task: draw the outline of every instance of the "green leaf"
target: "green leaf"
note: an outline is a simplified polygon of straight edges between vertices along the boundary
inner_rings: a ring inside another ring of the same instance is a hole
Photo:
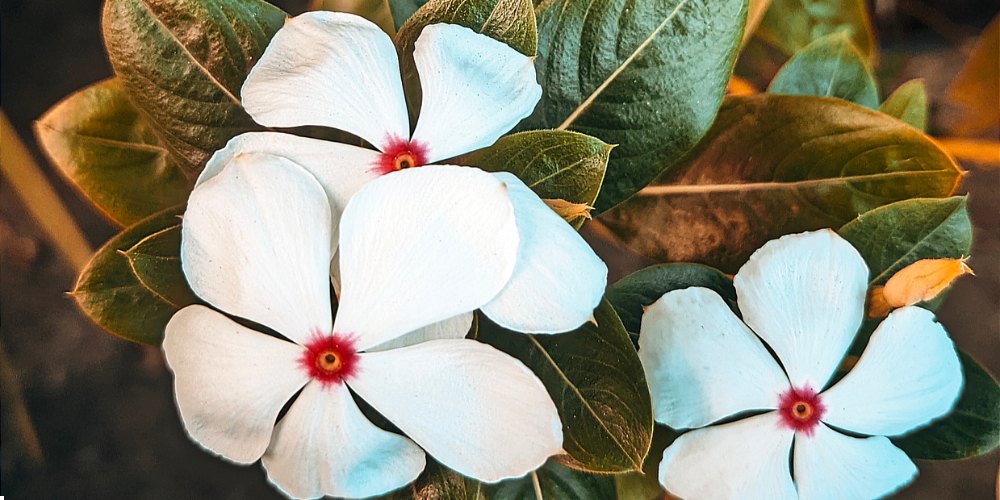
[[[676,263],[651,266],[637,271],[621,279],[609,288],[606,298],[614,307],[628,332],[639,333],[644,309],[670,291],[692,287],[702,287],[711,289],[732,303],[736,300],[735,290],[730,278],[716,269],[698,264]]]
[[[614,482],[612,476],[590,474],[565,467],[550,459],[542,468],[522,478],[506,480],[494,485],[485,485],[487,495],[490,500],[523,500],[556,499],[592,500],[605,500],[615,498]],[[534,482],[533,473],[537,479],[537,493]]]
[[[230,138],[255,126],[240,104],[240,90],[248,72],[261,55],[272,36],[283,25],[286,16],[282,11],[261,0],[106,0],[103,16],[104,41],[113,67],[133,102],[151,121],[156,132],[181,163],[192,172],[196,172],[213,152],[222,148]]]
[[[746,0],[669,0],[658,2],[548,0],[538,7],[539,54],[535,64],[544,94],[533,115],[522,123],[522,128],[551,128],[575,130],[619,146],[612,152],[604,185],[595,206],[600,213],[634,194],[693,147],[713,122],[730,77],[747,12]]]
[[[408,486],[387,495],[377,497],[382,500],[485,500],[483,484],[459,474],[441,465],[428,456],[427,466],[417,479]]]
[[[854,44],[861,52],[869,64],[874,61],[877,48],[867,10],[865,0],[772,0],[755,36],[789,56],[794,54],[819,38],[840,31],[846,31]]]
[[[631,248],[660,262],[699,262],[733,273],[754,251],[768,241],[784,234],[824,228],[837,228],[875,207],[914,197],[946,197],[953,192],[961,172],[947,154],[925,135],[891,117],[836,98],[760,94],[728,98],[711,130],[684,163],[624,205],[601,218]]]
[[[149,344],[159,344],[162,340],[164,327],[174,312],[194,301],[194,295],[178,286],[181,276],[161,276],[151,279],[151,273],[179,272],[179,263],[165,261],[179,252],[179,246],[170,251],[170,244],[180,243],[176,232],[170,230],[178,226],[183,207],[174,207],[158,213],[124,230],[99,249],[81,274],[71,295],[85,314],[97,324],[112,334],[131,341]],[[144,282],[134,271],[130,259],[134,260],[136,268],[149,283]],[[150,287],[173,283],[172,286],[154,289]]]
[[[156,212],[185,202],[193,181],[189,173],[178,165],[151,130],[148,122],[129,101],[120,83],[115,79],[110,79],[85,88],[69,96],[45,113],[35,124],[35,131],[40,145],[55,166],[98,209],[117,224],[127,226]]]
[[[175,224],[149,235],[124,252],[133,273],[142,285],[161,299],[179,309],[198,300],[191,290],[183,273],[179,253],[181,242],[181,228],[179,218]]]
[[[422,6],[427,3],[427,0],[389,0],[388,3],[393,19],[397,32],[405,22]]]
[[[642,472],[634,471],[614,476],[618,500],[654,500],[674,498],[666,494],[659,482],[659,466],[665,450],[678,436],[677,432],[663,425],[656,424],[654,428],[651,448],[644,462]]]
[[[965,353],[959,352],[965,382],[961,396],[952,411],[929,426],[901,438],[894,439],[895,444],[905,451],[911,458],[933,460],[958,460],[986,454],[1000,447],[1000,385],[988,372]]]
[[[926,88],[923,79],[915,79],[907,82],[896,89],[881,105],[879,109],[884,113],[894,117],[922,131],[926,131],[928,119],[928,100]]]
[[[913,199],[890,204],[865,213],[840,228],[839,233],[857,249],[869,266],[872,285],[882,285],[899,270],[921,259],[952,258],[961,258],[969,255],[972,241],[972,228],[967,209],[966,197],[962,196],[942,199]]]
[[[876,83],[860,52],[853,45],[845,32],[838,32],[818,39],[801,50],[788,60],[771,82],[767,92],[778,94],[807,95],[836,97],[853,102],[872,109],[878,108],[879,100]]]
[[[578,133],[565,131],[539,130],[518,133],[503,137],[491,146],[468,155],[459,162],[464,165],[475,166],[491,172],[505,171],[513,173],[530,187],[543,199],[561,199],[569,202],[593,206],[601,186],[612,147],[598,139]]]
[[[610,304],[605,300],[595,311],[596,326],[589,322],[573,332],[555,335],[530,335],[505,330],[490,321],[484,315],[480,317],[478,339],[506,352],[519,359],[541,379],[555,403],[563,424],[564,441],[563,446],[568,455],[560,457],[561,463],[574,469],[610,473],[639,469],[649,447],[653,425],[651,403],[642,368],[633,344]]]

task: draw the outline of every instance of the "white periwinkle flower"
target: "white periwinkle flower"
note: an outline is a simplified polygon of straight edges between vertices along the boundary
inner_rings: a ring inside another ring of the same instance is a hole
[[[443,464],[467,476],[489,482],[524,475],[561,451],[562,431],[555,405],[538,378],[516,359],[478,341],[437,335],[441,322],[484,306],[511,280],[520,240],[507,187],[499,178],[476,169],[443,165],[409,170],[371,182],[353,196],[342,216],[339,253],[343,284],[335,319],[331,309],[330,279],[332,210],[320,184],[306,171],[283,158],[262,154],[241,154],[215,176],[194,188],[183,220],[181,257],[184,272],[195,293],[219,311],[263,325],[281,336],[263,334],[205,306],[189,306],[176,313],[167,326],[163,349],[175,379],[176,402],[187,433],[205,448],[240,464],[261,460],[270,481],[291,497],[364,497],[385,493],[413,481],[425,466],[424,450]],[[377,428],[360,410],[351,391],[393,423],[406,437]],[[297,393],[297,397],[279,421],[280,410]]]
[[[962,387],[961,367],[953,344],[931,312],[914,306],[896,310],[876,329],[858,362],[843,379],[826,388],[862,323],[869,269],[855,248],[830,230],[785,236],[769,242],[755,252],[734,278],[742,322],[715,291],[697,287],[668,292],[647,309],[642,319],[639,354],[650,386],[656,420],[677,429],[698,428],[685,433],[666,449],[659,469],[661,485],[683,498],[801,498],[862,499],[887,495],[912,480],[917,471],[910,459],[886,438],[911,431],[950,411]],[[757,415],[731,420],[748,411]]]
[[[491,145],[533,110],[541,95],[532,59],[498,41],[458,25],[438,24],[425,27],[416,42],[413,57],[421,81],[422,107],[412,136],[396,50],[390,38],[373,23],[353,14],[313,11],[288,20],[275,36],[241,88],[244,107],[258,123],[269,127],[320,126],[336,128],[361,137],[377,150],[274,132],[256,132],[239,135],[212,157],[198,182],[212,178],[240,153],[263,152],[289,159],[314,175],[328,194],[335,240],[343,207],[360,187],[379,177],[438,162]],[[533,333],[569,332],[591,318],[606,286],[607,268],[575,230],[544,204],[531,189],[509,172],[496,174],[508,186],[521,243],[514,276],[500,295],[482,306],[482,312],[504,328]],[[471,314],[451,321],[463,335],[471,323]]]

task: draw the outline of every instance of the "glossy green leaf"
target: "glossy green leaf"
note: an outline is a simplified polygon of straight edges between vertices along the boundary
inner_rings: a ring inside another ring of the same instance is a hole
[[[878,108],[879,100],[877,85],[861,54],[852,43],[845,32],[837,32],[818,39],[808,45],[789,59],[774,78],[768,88],[768,92],[778,94],[805,95],[836,97],[853,102],[872,109]]]
[[[756,37],[781,51],[787,56],[791,56],[819,38],[840,31],[846,31],[854,44],[861,52],[869,63],[874,61],[877,49],[865,0],[773,0],[756,32]]]
[[[180,220],[176,219],[175,224],[147,236],[123,253],[127,258],[132,272],[143,286],[166,302],[178,308],[196,302],[197,298],[191,290],[183,273],[179,253],[181,242],[181,233]]]
[[[972,228],[967,209],[965,196],[940,199],[913,199],[890,204],[865,213],[843,226],[838,232],[857,249],[869,266],[872,285],[882,285],[899,270],[921,259],[940,258],[960,258],[969,256],[972,242]]]
[[[254,126],[240,104],[240,90],[248,72],[263,52],[273,34],[283,25],[286,16],[282,11],[261,0],[106,0],[103,16],[104,41],[113,67],[136,106],[149,118],[156,132],[184,166],[195,173],[213,152],[222,148],[231,137]]]
[[[428,456],[427,467],[414,482],[401,489],[378,498],[382,500],[487,500],[484,493],[485,485],[472,479],[467,478],[441,465]]]
[[[746,0],[672,0],[652,2],[548,0],[538,7],[539,54],[535,64],[544,94],[533,115],[522,123],[522,128],[553,128],[575,130],[619,146],[612,152],[604,185],[595,206],[599,212],[608,209],[635,193],[692,148],[713,122],[731,74],[747,12]]]
[[[179,253],[179,245],[171,253],[170,245],[180,240],[172,229],[178,227],[182,207],[175,207],[156,214],[124,230],[98,250],[81,274],[71,294],[83,312],[97,324],[112,334],[131,341],[149,344],[161,343],[165,325],[178,309],[193,302],[195,297],[185,287],[180,287],[177,280],[183,280],[182,276],[161,276],[151,279],[151,273],[179,272],[179,262],[169,263],[170,255]],[[141,280],[134,271],[130,258],[135,262],[136,269],[145,276]],[[173,285],[155,291],[150,285],[159,287],[164,284]]]
[[[930,426],[893,441],[912,458],[934,460],[958,460],[986,454],[1000,447],[1000,386],[995,378],[966,354],[960,352],[965,384],[961,395],[953,410],[949,414],[934,422]]]
[[[736,300],[735,290],[730,278],[716,269],[698,264],[676,263],[652,266],[635,272],[618,281],[607,290],[606,298],[614,307],[627,331],[635,333],[639,332],[644,309],[670,291],[692,287],[702,287],[711,289],[732,303]]]
[[[651,448],[644,462],[642,472],[634,471],[614,476],[617,495],[618,500],[665,500],[669,498],[659,482],[659,466],[665,450],[678,436],[677,432],[663,425],[656,424],[654,428]]]
[[[612,476],[590,474],[565,467],[554,460],[550,460],[541,468],[535,472],[522,478],[503,481],[494,485],[485,485],[487,496],[490,500],[517,500],[562,499],[585,500],[606,500],[615,498],[615,490]]]
[[[734,273],[756,248],[783,234],[823,228],[837,228],[865,212],[893,202],[916,197],[942,197],[951,195],[960,176],[959,169],[944,151],[925,135],[891,117],[836,98],[761,94],[728,98],[710,132],[684,163],[624,205],[601,218],[631,248],[660,262],[699,262]]]
[[[427,0],[389,0],[388,3],[397,32],[405,22],[422,6],[427,3]]]
[[[882,112],[898,119],[922,131],[926,131],[928,120],[928,99],[926,87],[922,79],[914,79],[905,83],[892,92],[879,108]]]
[[[650,443],[653,422],[651,404],[643,371],[633,344],[610,304],[605,301],[595,311],[596,324],[588,323],[573,332],[555,335],[529,335],[505,330],[481,316],[478,339],[506,352],[522,361],[542,380],[555,403],[563,424],[564,441],[563,446],[568,455],[559,457],[562,464],[575,469],[609,473],[640,469]]]
[[[189,173],[178,165],[151,130],[148,122],[129,101],[117,79],[109,79],[85,88],[69,96],[45,113],[35,124],[35,131],[40,145],[55,166],[94,206],[116,223],[126,226],[164,209],[185,202],[193,181]]]
[[[491,146],[468,155],[456,163],[478,167],[491,172],[507,171],[516,175],[544,199],[561,199],[570,202],[593,206],[601,186],[612,147],[598,139],[578,133],[565,131],[539,130],[518,133],[503,137]]]

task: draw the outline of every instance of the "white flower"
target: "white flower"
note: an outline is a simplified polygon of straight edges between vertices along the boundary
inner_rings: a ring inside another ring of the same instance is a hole
[[[873,333],[862,356],[846,376],[825,390],[862,323],[869,269],[855,249],[831,230],[785,236],[762,246],[737,273],[734,279],[742,322],[717,293],[701,287],[668,292],[647,309],[642,320],[639,353],[650,386],[656,420],[677,429],[702,427],[681,435],[665,452],[660,467],[660,483],[674,494],[686,498],[831,498],[835,499],[872,498],[888,494],[912,480],[918,470],[907,456],[885,437],[904,434],[950,411],[961,390],[962,374],[955,348],[930,311],[908,306],[891,313]],[[751,411],[757,415],[708,426]],[[781,364],[769,353],[764,343],[774,352]]]
[[[541,94],[532,60],[503,43],[458,25],[438,24],[425,27],[416,42],[413,56],[421,81],[423,103],[415,131],[411,134],[396,50],[390,38],[374,24],[356,15],[328,12],[310,12],[291,19],[279,30],[249,75],[242,89],[242,103],[257,122],[268,127],[327,126],[353,133],[372,144],[377,150],[274,132],[247,133],[236,137],[210,160],[199,182],[212,178],[240,153],[265,152],[290,160],[311,172],[325,189],[333,212],[334,240],[343,206],[359,188],[372,179],[412,167],[435,163],[490,145],[532,111]],[[509,187],[521,243],[514,276],[502,292],[482,307],[483,312],[499,325],[514,330],[535,333],[555,333],[573,330],[589,319],[602,298],[608,269],[575,230],[545,205],[529,187],[508,172],[494,174]],[[455,334],[464,335],[473,319],[469,315],[453,320]]]
[[[455,338],[422,341],[449,318],[468,313],[491,300],[510,280],[518,250],[518,235],[507,187],[496,177],[475,169],[447,166],[413,169],[373,181],[356,193],[344,211],[340,234],[340,255],[343,286],[334,322],[328,272],[332,255],[330,206],[321,186],[308,172],[281,158],[263,154],[241,154],[219,174],[195,187],[183,220],[181,256],[184,272],[196,294],[220,311],[265,326],[281,336],[264,334],[200,304],[182,309],[168,323],[163,349],[174,376],[177,405],[188,434],[203,447],[240,464],[261,459],[270,481],[291,497],[364,497],[385,493],[413,481],[425,466],[424,450],[443,464],[467,476],[489,482],[524,475],[561,450],[562,431],[555,405],[538,378],[516,359],[478,341]],[[373,407],[408,437],[385,431],[372,424],[359,409],[350,391]],[[298,392],[298,396],[275,425],[282,407]]]

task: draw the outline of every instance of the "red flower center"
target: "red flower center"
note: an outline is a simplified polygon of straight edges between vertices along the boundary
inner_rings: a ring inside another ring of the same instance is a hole
[[[373,169],[382,175],[407,168],[417,167],[425,164],[427,148],[421,143],[409,141],[397,138],[391,138],[379,156],[376,164]]]
[[[306,346],[299,363],[309,376],[325,385],[339,383],[345,379],[356,374],[358,357],[354,345],[354,340],[350,337],[338,334],[323,335],[318,333]]]
[[[819,396],[811,387],[805,386],[800,388],[792,388],[780,395],[778,410],[782,424],[786,427],[802,433],[808,436],[812,435],[826,409]]]

